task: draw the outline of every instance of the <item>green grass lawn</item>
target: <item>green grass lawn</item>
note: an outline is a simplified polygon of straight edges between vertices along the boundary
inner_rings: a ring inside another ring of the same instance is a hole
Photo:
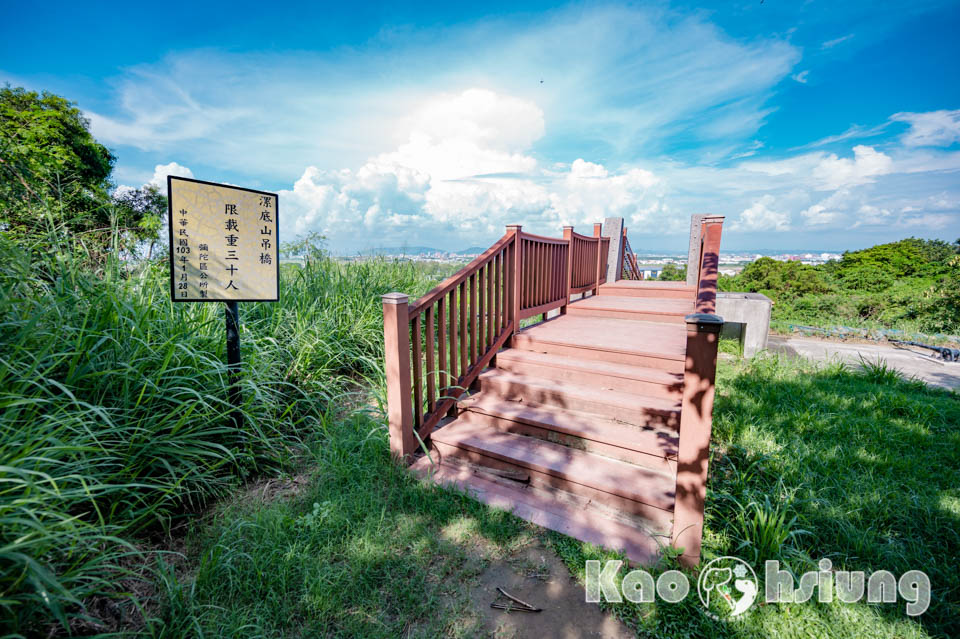
[[[434,267],[381,260],[341,266],[319,255],[306,269],[284,268],[281,303],[242,305],[245,430],[231,427],[224,392],[223,317],[220,305],[171,305],[162,263],[148,263],[126,272],[113,263],[94,273],[65,254],[21,247],[0,236],[0,516],[0,637],[117,631],[169,637],[476,636],[478,625],[465,592],[484,568],[538,537],[556,550],[575,575],[582,575],[585,560],[609,554],[530,525],[458,494],[418,483],[390,460],[383,417],[382,328],[379,294],[399,289],[420,296],[447,273]],[[862,373],[771,358],[743,362],[727,355],[720,364],[704,557],[733,553],[756,564],[776,557],[802,573],[817,559],[828,556],[836,567],[854,570],[926,571],[933,584],[933,604],[921,619],[907,619],[900,604],[765,605],[736,623],[715,623],[692,597],[684,604],[610,606],[640,636],[821,636],[910,637],[960,635],[960,540],[960,401],[956,395],[899,379],[881,366]],[[295,489],[277,489],[284,474],[296,477]]]
[[[641,637],[951,637],[960,634],[960,579],[955,572],[960,558],[960,402],[956,395],[902,380],[881,367],[861,372],[769,357],[745,363],[727,357],[720,364],[704,558],[732,553],[754,563],[759,575],[763,559],[779,559],[801,573],[822,557],[829,557],[837,569],[906,571],[915,568],[927,572],[934,588],[930,609],[919,619],[906,617],[903,604],[779,604],[756,607],[741,619],[722,623],[707,616],[694,595],[681,604],[611,604],[611,610]],[[307,468],[309,480],[297,496],[267,500],[241,496],[210,512],[189,535],[187,568],[167,576],[161,594],[164,604],[149,631],[158,636],[333,637],[476,636],[463,591],[485,564],[539,533],[557,551],[573,573],[582,576],[585,559],[616,556],[558,534],[541,532],[501,511],[491,510],[455,493],[420,484],[389,460],[384,424],[375,417],[359,411],[346,419],[329,417],[322,420]],[[478,559],[476,547],[492,549]],[[769,515],[780,527],[763,523]]]

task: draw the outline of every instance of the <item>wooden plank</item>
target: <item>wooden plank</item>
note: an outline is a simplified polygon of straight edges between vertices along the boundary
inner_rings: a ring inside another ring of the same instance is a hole
[[[719,332],[722,322],[708,324],[692,322],[687,324],[686,363],[677,459],[676,502],[672,546],[684,549],[680,561],[687,566],[695,566],[699,561],[702,539],[706,485],[708,473],[714,391]]]
[[[496,329],[494,333],[498,334],[503,329],[504,325],[502,311],[502,260],[502,254],[498,254],[495,259],[495,276],[496,276],[494,288],[496,294],[495,313],[494,313],[496,320],[495,325]]]
[[[427,407],[427,412],[432,412],[435,408],[436,397],[435,388],[436,381],[435,341],[434,325],[435,306],[429,306],[426,312],[425,343],[426,341],[426,367]]]
[[[493,341],[498,332],[495,329],[494,302],[494,290],[493,286],[494,278],[494,262],[492,259],[487,266],[487,328],[485,340],[485,346],[489,346]]]
[[[470,296],[468,308],[470,323],[470,351],[469,364],[477,361],[477,302],[477,275],[475,272],[470,278]]]
[[[414,420],[415,427],[419,427],[423,420],[424,406],[423,402],[422,355],[422,349],[421,325],[420,315],[413,316],[412,368],[413,372],[414,400],[415,404],[413,408]]]
[[[519,316],[521,320],[540,314],[547,313],[552,310],[559,308],[563,305],[563,300],[561,299],[528,308],[521,311]]]
[[[447,386],[448,371],[447,348],[447,329],[446,296],[441,296],[437,302],[438,342],[437,387],[442,395],[443,388]]]
[[[469,450],[525,468],[559,478],[667,511],[672,511],[674,506],[673,478],[667,474],[552,443],[502,432],[488,426],[457,422],[434,433],[434,441]]]
[[[468,366],[469,350],[468,316],[467,309],[467,284],[465,280],[458,285],[459,294],[460,324],[459,342],[460,362],[459,374],[463,375]]]
[[[476,312],[478,319],[478,356],[482,354],[486,347],[485,299],[486,286],[485,275],[485,268],[480,268],[477,273],[478,281],[478,304]]]
[[[512,330],[504,330],[497,338],[493,344],[481,358],[469,368],[465,374],[458,380],[458,386],[468,388],[477,378],[489,364],[498,351],[512,334]],[[417,431],[422,439],[426,439],[431,433],[434,427],[444,415],[454,404],[456,400],[450,398],[440,401],[437,411],[426,416],[424,422]]]
[[[458,363],[459,359],[458,350],[459,342],[458,338],[457,295],[458,288],[453,288],[449,294],[449,327],[450,325],[449,335],[450,383],[453,384],[459,375],[458,370]]]
[[[517,486],[515,482],[499,479],[495,476],[474,472],[465,466],[448,461],[432,467],[428,458],[424,457],[413,466],[418,474],[439,484],[454,486],[478,500],[495,508],[503,509],[527,521],[598,546],[622,551],[631,562],[644,565],[654,565],[660,558],[658,545],[654,535],[658,536],[656,523],[650,522],[650,527],[641,527],[632,521],[622,521],[611,516],[609,511],[597,507],[589,499],[572,495],[561,500],[554,492],[525,485]]]
[[[416,451],[416,442],[414,436],[413,411],[410,404],[411,398],[410,359],[408,297],[400,293],[390,293],[382,296],[384,331],[385,374],[387,383],[387,405],[389,437],[391,454],[406,461]]]

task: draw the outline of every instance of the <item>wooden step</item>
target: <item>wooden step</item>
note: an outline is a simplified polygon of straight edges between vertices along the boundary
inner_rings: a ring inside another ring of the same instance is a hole
[[[458,419],[431,434],[433,447],[443,460],[449,457],[496,469],[528,471],[530,483],[536,486],[563,490],[588,498],[630,514],[643,516],[664,527],[671,524],[675,493],[675,477],[669,473],[664,473],[557,444],[501,431],[492,427]]]
[[[692,300],[696,299],[696,288],[686,286],[685,282],[619,280],[618,281],[601,285],[600,294],[620,296],[664,298],[687,299]]]
[[[633,426],[613,419],[603,419],[594,415],[551,407],[540,406],[523,402],[509,402],[482,392],[460,402],[461,413],[459,418],[474,423],[492,426],[502,431],[534,437],[650,468],[659,472],[676,473],[677,433],[671,429]]]
[[[681,324],[563,315],[523,329],[515,334],[512,340],[513,347],[525,350],[660,369],[680,373],[684,368],[686,341],[686,326]]]
[[[647,565],[655,564],[659,558],[659,548],[670,544],[669,528],[660,530],[653,524],[645,526],[645,521],[638,518],[627,518],[602,507],[588,499],[564,492],[540,488],[503,479],[459,464],[441,463],[423,457],[412,465],[411,469],[425,480],[461,490],[475,499],[490,506],[503,509],[529,522],[608,549],[622,551],[631,562]]]
[[[481,390],[509,401],[520,402],[584,412],[638,426],[654,426],[679,429],[680,399],[645,396],[611,390],[599,390],[593,387],[512,373],[497,369],[489,369],[479,376]]]
[[[600,295],[586,298],[567,305],[567,314],[658,322],[685,323],[685,316],[694,312],[694,304],[692,299],[679,298],[640,297],[614,295],[605,293]]]
[[[620,364],[592,359],[538,352],[513,348],[504,350],[497,354],[496,364],[499,369],[512,373],[624,392],[657,397],[681,399],[684,375],[659,369],[626,364]]]

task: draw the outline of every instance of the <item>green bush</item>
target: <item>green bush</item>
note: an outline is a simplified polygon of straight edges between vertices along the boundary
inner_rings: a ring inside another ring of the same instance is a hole
[[[243,371],[241,382],[243,430],[234,429],[227,404],[223,307],[219,304],[172,304],[166,263],[148,261],[127,271],[113,260],[101,274],[79,265],[70,251],[28,249],[0,234],[0,469],[0,519],[5,543],[0,551],[0,627],[27,635],[38,634],[52,622],[62,626],[84,618],[84,602],[95,596],[119,597],[126,565],[151,565],[138,551],[144,533],[166,530],[178,520],[235,489],[239,482],[293,463],[315,431],[316,417],[359,378],[378,379],[382,374],[382,323],[379,294],[397,289],[417,295],[432,287],[443,272],[384,260],[344,266],[322,255],[304,268],[284,268],[279,304],[241,304]]]

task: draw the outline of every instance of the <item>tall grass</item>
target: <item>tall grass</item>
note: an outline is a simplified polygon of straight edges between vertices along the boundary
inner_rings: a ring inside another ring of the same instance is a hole
[[[116,597],[125,566],[143,562],[144,536],[162,531],[179,518],[224,495],[245,479],[294,463],[312,434],[317,416],[357,378],[377,376],[382,347],[382,324],[379,295],[398,288],[415,294],[429,289],[441,275],[412,265],[379,260],[345,267],[321,255],[304,268],[285,268],[278,304],[241,304],[243,431],[233,428],[227,404],[223,309],[221,304],[171,304],[165,263],[147,262],[131,269],[114,262],[96,273],[72,257],[74,251],[22,246],[0,235],[0,569],[0,627],[13,634],[32,634],[52,624],[65,628],[97,623],[86,616],[83,603],[98,595]]]

